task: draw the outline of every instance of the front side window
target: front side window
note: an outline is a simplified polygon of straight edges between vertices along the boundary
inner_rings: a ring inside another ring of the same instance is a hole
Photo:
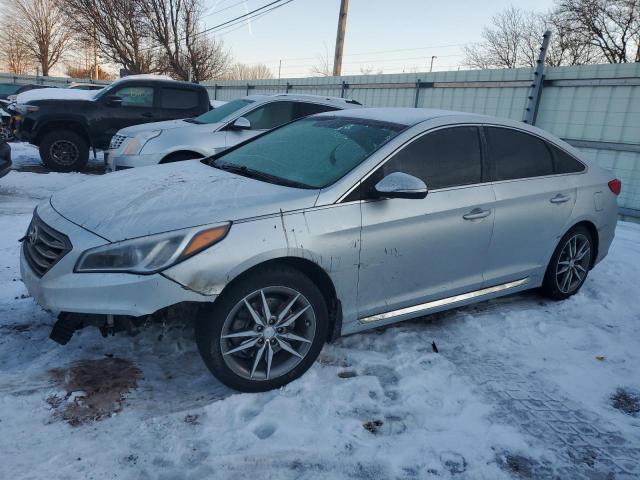
[[[462,126],[442,129],[422,136],[411,141],[364,181],[362,185],[344,200],[349,201],[366,199],[377,183],[391,173],[400,172],[412,175],[423,180],[430,190],[481,183],[482,179],[482,169],[481,146],[478,128],[474,126]]]
[[[358,165],[384,144],[401,132],[407,126],[393,123],[342,117],[324,117],[302,119],[266,134],[217,158],[213,165],[219,168],[233,171],[240,174],[278,183],[307,188],[323,188],[335,182]]]
[[[526,178],[550,175],[554,173],[553,162],[551,154],[544,141],[530,134],[507,128],[491,127],[485,128],[490,153],[489,158],[492,169],[492,177],[494,181],[508,180]]]
[[[154,88],[146,86],[131,86],[122,88],[114,94],[122,99],[122,106],[127,107],[153,107]]]
[[[295,111],[296,103],[287,101],[274,101],[266,104],[244,115],[251,124],[251,130],[269,130],[289,122],[295,119]]]
[[[234,100],[222,105],[199,116],[194,118],[194,123],[204,123],[208,124],[221,122],[234,113],[252,103],[253,103],[253,100],[245,99],[237,99],[239,100]]]

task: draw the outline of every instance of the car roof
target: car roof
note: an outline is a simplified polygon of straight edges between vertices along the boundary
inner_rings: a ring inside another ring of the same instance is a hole
[[[466,112],[424,108],[363,108],[354,110],[327,112],[313,115],[312,117],[319,117],[323,116],[353,118],[394,123],[411,127],[435,119],[446,118],[448,123],[454,124],[461,123],[480,124],[514,128],[534,134],[560,146],[585,162],[584,155],[565,141],[546,131],[521,121]]]
[[[345,98],[328,96],[305,94],[297,94],[284,93],[280,94],[255,94],[245,97],[256,102],[264,102],[277,100],[298,101],[303,101],[323,104],[335,106],[342,108],[352,108],[361,107],[360,103],[354,100]]]
[[[419,108],[363,108],[356,111],[340,112],[329,112],[318,114],[319,115],[340,116],[388,122],[411,126],[430,120],[441,117],[462,117],[461,121],[467,120],[476,122],[490,119],[491,117],[470,113],[437,109]]]
[[[170,77],[165,75],[143,74],[137,74],[133,75],[129,75],[118,79],[111,83],[111,85],[118,84],[123,82],[140,81],[140,82],[149,81],[168,84],[174,86],[178,85],[182,87],[192,88],[196,89],[204,89],[205,87],[199,84],[184,81],[176,80]]]

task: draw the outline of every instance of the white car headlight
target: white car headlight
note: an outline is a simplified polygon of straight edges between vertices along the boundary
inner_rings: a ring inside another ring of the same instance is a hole
[[[205,228],[200,227],[152,235],[110,244],[90,249],[84,252],[77,262],[74,271],[79,273],[86,272],[124,272],[142,274],[149,274],[156,273],[196,254],[222,240],[228,233],[231,223],[218,226]]]
[[[18,112],[19,114],[26,115],[26,114],[31,112],[35,112],[39,110],[39,107],[34,105],[24,104],[17,104],[13,106],[14,110]]]
[[[150,130],[152,131],[143,132],[136,135],[130,140],[128,142],[123,152],[124,155],[138,155],[142,150],[147,142],[152,139],[157,137],[161,134],[162,130]]]

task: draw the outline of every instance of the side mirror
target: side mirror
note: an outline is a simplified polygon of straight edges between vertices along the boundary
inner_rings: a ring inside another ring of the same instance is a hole
[[[400,172],[394,172],[386,176],[375,185],[374,190],[375,196],[379,198],[394,198],[417,199],[422,199],[426,197],[428,190],[426,184],[420,179],[414,176]]]
[[[240,117],[230,126],[232,130],[247,130],[251,129],[251,124],[249,120],[244,117]]]
[[[108,106],[121,106],[123,101],[122,98],[116,95],[111,95],[107,96],[106,101]]]

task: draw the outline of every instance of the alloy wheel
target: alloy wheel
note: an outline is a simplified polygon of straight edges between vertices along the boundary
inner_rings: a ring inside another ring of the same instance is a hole
[[[305,357],[311,348],[316,332],[316,317],[310,302],[299,292],[289,287],[271,286],[256,291],[243,298],[231,309],[222,327],[220,341],[221,351],[226,365],[238,375],[246,379],[257,381],[271,380],[285,375],[293,370]]]
[[[563,247],[557,262],[556,271],[556,282],[559,289],[562,293],[570,293],[578,289],[587,275],[591,260],[591,247],[589,239],[583,233],[577,233],[569,238]]]
[[[58,165],[72,165],[78,160],[79,154],[78,147],[74,143],[67,140],[57,140],[50,145],[50,156]]]

